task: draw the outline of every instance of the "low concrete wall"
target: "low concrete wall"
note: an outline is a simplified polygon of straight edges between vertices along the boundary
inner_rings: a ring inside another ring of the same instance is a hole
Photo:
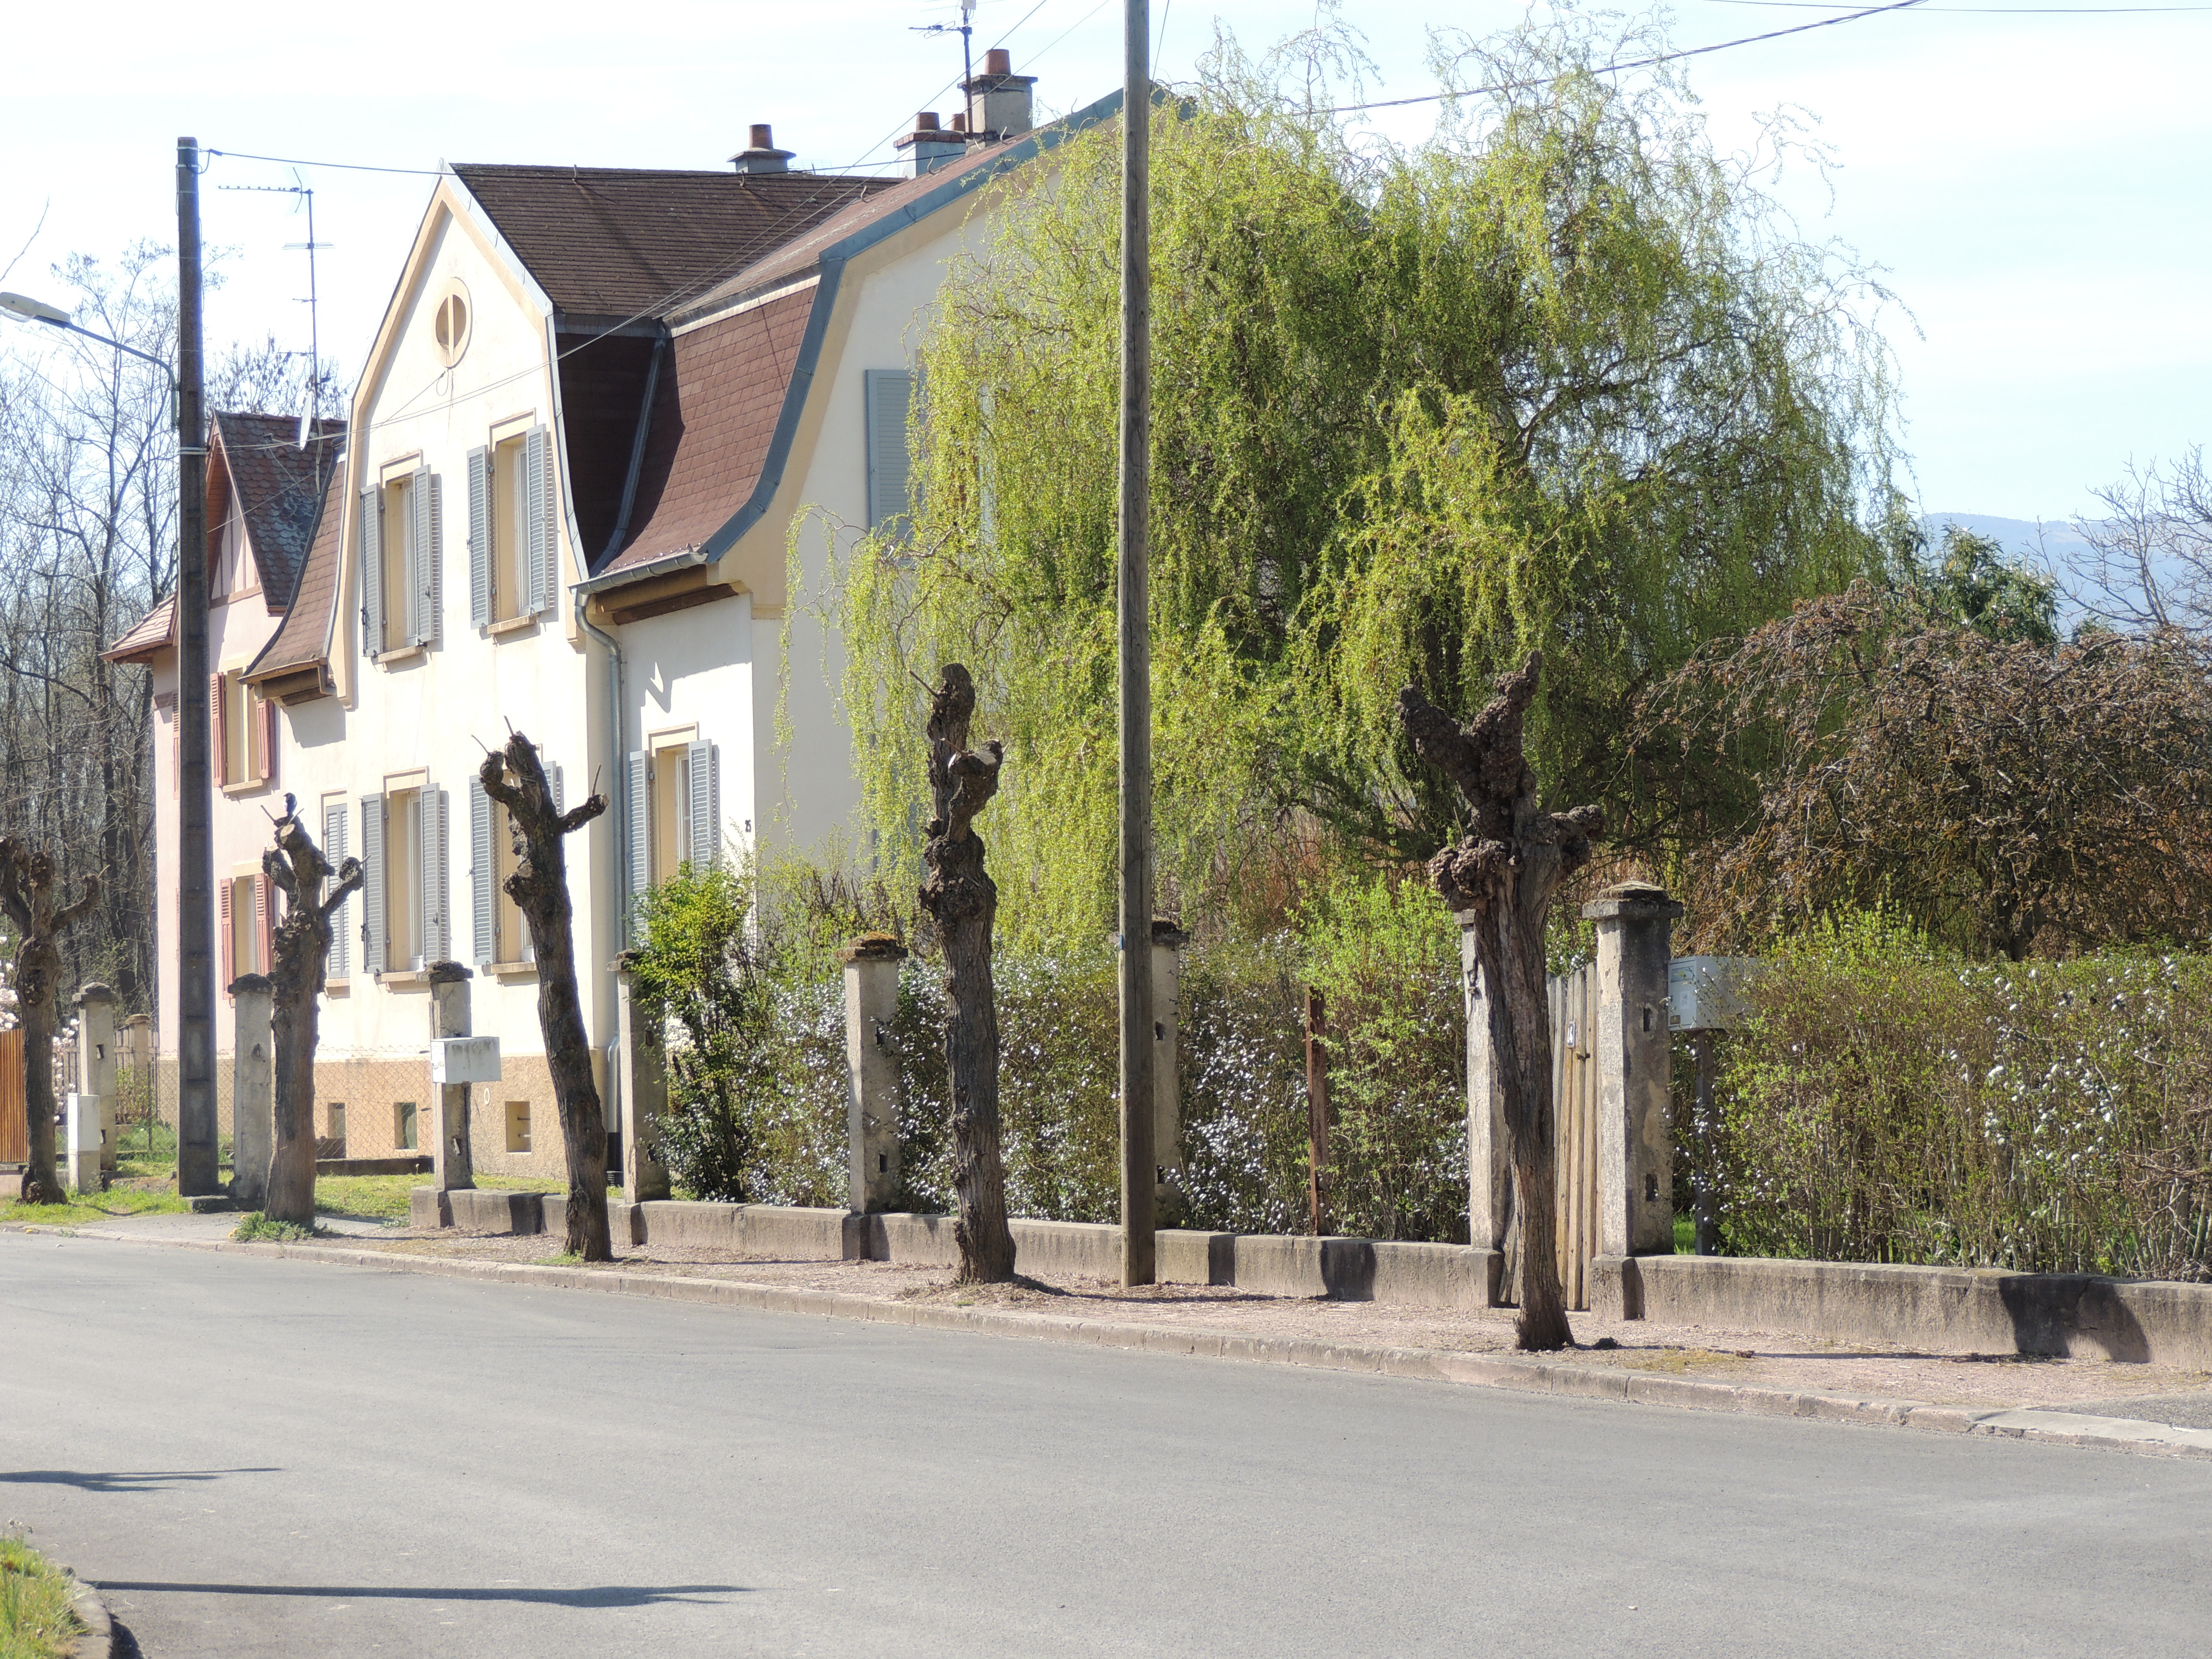
[[[427,1156],[386,1158],[370,1158],[317,1159],[316,1169],[317,1176],[375,1176],[405,1174],[428,1174],[432,1170],[433,1160]]]
[[[2085,1357],[2212,1369],[2212,1286],[2123,1281],[2088,1275],[2018,1273],[2003,1271],[1718,1257],[1651,1256],[1593,1261],[1593,1309],[1602,1316],[1784,1332],[1839,1341],[1909,1347],[1929,1352]]]

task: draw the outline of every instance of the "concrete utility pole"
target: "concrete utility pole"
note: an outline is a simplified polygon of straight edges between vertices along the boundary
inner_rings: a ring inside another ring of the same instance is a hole
[[[1121,782],[1120,1005],[1123,1284],[1153,1284],[1156,1277],[1152,975],[1152,870],[1148,601],[1149,280],[1148,166],[1150,98],[1148,0],[1126,0],[1121,290],[1122,314],[1118,571]]]
[[[199,153],[196,137],[178,139],[176,179],[179,234],[179,533],[176,611],[179,681],[177,696],[179,840],[176,879],[179,902],[177,992],[180,1079],[178,1133],[178,1191],[181,1196],[212,1196],[220,1194],[215,1053],[215,969],[210,738],[205,437],[199,208]]]

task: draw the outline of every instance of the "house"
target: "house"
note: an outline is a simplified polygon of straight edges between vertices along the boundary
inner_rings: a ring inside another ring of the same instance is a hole
[[[217,913],[218,992],[216,1017],[218,1051],[232,1049],[233,1013],[226,988],[237,976],[269,969],[273,914],[271,890],[259,864],[284,787],[282,751],[286,746],[276,706],[252,684],[254,665],[292,614],[301,574],[318,539],[334,540],[338,516],[330,508],[342,470],[343,422],[316,421],[304,429],[298,416],[217,412],[210,419],[208,495],[212,811],[210,827]],[[176,848],[178,656],[173,596],[162,601],[103,654],[107,660],[148,666],[154,678],[154,781],[159,850]],[[173,1059],[178,1021],[174,975],[159,972],[155,1025]],[[177,936],[177,887],[173,876],[156,882],[155,938],[168,950]],[[219,1079],[219,1111],[227,1126],[231,1077],[226,1066]]]
[[[604,792],[611,809],[568,844],[579,979],[611,1131],[621,1109],[605,1088],[617,1000],[612,968],[635,896],[676,868],[773,842],[807,850],[848,830],[859,794],[818,634],[786,607],[792,526],[809,511],[860,532],[905,509],[915,332],[954,253],[979,234],[994,183],[1119,107],[1118,94],[1042,131],[1030,130],[1030,81],[993,52],[950,129],[925,116],[902,143],[908,176],[849,178],[796,171],[762,125],[726,172],[457,165],[434,187],[356,391],[346,465],[289,610],[242,677],[263,706],[276,708],[283,775],[333,854],[362,857],[367,880],[340,915],[318,1071],[319,1131],[343,1134],[349,1158],[386,1157],[426,1147],[429,965],[451,957],[471,966],[473,1030],[501,1038],[503,1076],[471,1102],[474,1167],[490,1177],[562,1173],[527,934],[501,884],[513,861],[507,826],[477,781],[482,757],[517,726],[532,738],[567,799]]]

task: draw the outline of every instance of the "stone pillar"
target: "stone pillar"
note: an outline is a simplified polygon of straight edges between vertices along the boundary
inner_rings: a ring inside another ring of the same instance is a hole
[[[257,1212],[264,1207],[273,1143],[272,1025],[273,982],[264,975],[251,974],[240,976],[228,987],[234,1009],[232,1180],[228,1190],[234,1208]]]
[[[1667,1006],[1671,923],[1683,910],[1658,886],[1632,881],[1613,887],[1583,908],[1582,915],[1596,922],[1599,1218],[1597,1255],[1609,1258],[1671,1253],[1674,1248],[1673,1176],[1669,1115],[1671,1079]]]
[[[118,1115],[125,1123],[137,1121],[150,1125],[157,1115],[158,1081],[156,1072],[153,1021],[151,1014],[140,1013],[124,1019],[118,1033],[122,1060],[131,1070],[130,1098],[118,1100]],[[118,1125],[118,1149],[124,1129]],[[150,1151],[150,1128],[147,1143]]]
[[[1459,912],[1463,997],[1466,1013],[1470,1243],[1475,1249],[1502,1252],[1507,1249],[1512,1215],[1509,1133],[1506,1127],[1503,1068],[1497,1064],[1492,1046],[1486,994],[1478,951],[1475,912]]]
[[[857,937],[838,953],[843,963],[848,1076],[848,1207],[855,1212],[881,1212],[895,1202],[902,1185],[896,1115],[900,1075],[893,1030],[896,1014],[899,964],[909,954],[888,934],[872,933]]]
[[[1155,1200],[1163,1204],[1181,1202],[1185,1163],[1181,1140],[1181,1107],[1179,1057],[1180,952],[1189,937],[1171,921],[1155,917],[1152,925],[1154,1031],[1155,1159],[1159,1176]]]
[[[624,951],[612,963],[617,978],[617,1088],[620,1103],[620,1158],[624,1199],[630,1203],[669,1199],[672,1191],[667,1170],[650,1152],[667,1101],[664,1033],[659,1020],[645,1018],[633,982],[634,952]]]
[[[437,1085],[436,1133],[433,1155],[433,1188],[440,1193],[474,1188],[471,1113],[471,1085],[466,1084]],[[427,972],[430,988],[430,1038],[434,1039],[472,1036],[471,987],[471,970],[457,962],[447,961],[433,964]]]
[[[102,1170],[113,1171],[117,1160],[118,1055],[114,1016],[115,995],[107,985],[94,982],[83,985],[76,999],[79,1054],[79,1088],[98,1098]]]
[[[106,1184],[100,1162],[100,1139],[99,1126],[99,1103],[96,1097],[73,1090],[66,1096],[60,1176],[66,1188],[82,1194],[95,1194],[104,1189]]]

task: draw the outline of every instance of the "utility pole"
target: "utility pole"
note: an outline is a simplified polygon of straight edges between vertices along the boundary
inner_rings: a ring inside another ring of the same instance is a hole
[[[178,139],[176,175],[179,236],[179,538],[176,612],[179,667],[177,698],[179,841],[176,880],[179,900],[177,996],[180,1079],[178,1127],[178,1190],[180,1197],[212,1196],[220,1194],[215,1049],[214,896],[211,860],[206,497],[198,146],[190,137]]]
[[[1150,660],[1148,607],[1149,428],[1149,243],[1148,180],[1150,97],[1148,0],[1125,0],[1124,168],[1121,245],[1121,392],[1119,423],[1118,639],[1120,696],[1120,1055],[1122,1208],[1122,1282],[1127,1286],[1156,1283],[1156,1163],[1154,1143],[1154,1026],[1152,964],[1152,873]]]

